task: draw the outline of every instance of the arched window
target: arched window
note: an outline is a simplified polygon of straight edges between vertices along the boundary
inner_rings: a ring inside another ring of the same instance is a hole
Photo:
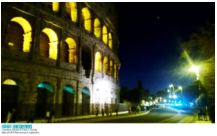
[[[101,52],[96,52],[95,57],[95,69],[97,72],[101,72],[102,70],[102,64],[101,63],[102,57],[100,53]]]
[[[114,79],[117,79],[117,66],[118,65],[114,64]]]
[[[20,85],[17,83],[20,83],[15,81],[15,80],[8,78],[2,82],[1,89],[1,122],[3,122],[7,123],[7,118],[8,120],[7,114],[8,116],[8,111],[13,109],[13,108],[17,109],[18,104],[19,106],[18,100]],[[17,113],[18,115],[21,113],[18,111],[19,113]]]
[[[113,76],[113,62],[114,61],[110,60],[110,75]]]
[[[65,85],[63,89],[62,105],[62,115],[65,116],[73,115],[74,113],[74,96],[75,92],[74,88],[70,85]]]
[[[86,7],[82,9],[83,24],[83,25],[86,31],[87,30],[89,32],[91,32],[91,15],[89,9]]]
[[[52,2],[52,10],[55,12],[59,12],[59,2]]]
[[[44,115],[45,115],[47,111],[51,111],[51,110],[53,107],[54,91],[54,86],[48,82],[40,82],[37,86],[37,101],[35,107],[36,108],[35,111],[35,116],[38,117],[44,117]]]
[[[102,37],[101,36],[101,24],[99,19],[97,17],[94,21],[94,35],[98,38]]]
[[[6,79],[5,81],[4,79],[3,85],[17,85],[16,81],[15,81],[11,79]]]
[[[41,35],[40,36],[40,55],[44,57],[49,57],[50,59],[57,60],[58,48],[58,38],[56,32],[49,28],[44,28],[42,31]]]
[[[77,22],[77,3],[75,2],[66,2],[65,4],[66,12],[70,17],[73,22]]]
[[[75,40],[71,38],[68,38],[64,41],[67,43],[68,47],[68,51],[66,52],[64,53],[66,53],[68,57],[66,58],[68,58],[68,62],[72,64],[76,64],[77,62],[77,48]]]
[[[83,87],[81,91],[82,97],[82,107],[81,105],[82,109],[82,113],[83,115],[91,113],[90,112],[90,92],[89,88],[85,87],[84,88]]]
[[[32,37],[32,28],[30,24],[25,18],[21,17],[15,17],[10,20],[9,27],[7,31],[7,36],[6,41],[7,43],[10,47],[22,50],[24,52],[30,52]]]
[[[108,67],[109,69],[108,65],[109,66],[108,62],[109,64],[108,59],[107,57],[104,57],[103,63],[104,69],[104,73],[107,74],[108,74]]]
[[[107,44],[108,40],[107,31],[107,27],[105,26],[103,26],[102,35],[102,39],[105,44]]]
[[[112,42],[112,37],[111,33],[108,34],[109,38],[108,36],[109,40],[108,38],[108,44],[111,50],[113,45]]]

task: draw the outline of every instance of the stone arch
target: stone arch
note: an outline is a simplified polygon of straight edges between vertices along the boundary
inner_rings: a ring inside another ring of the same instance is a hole
[[[101,36],[101,24],[99,19],[97,17],[94,21],[94,35],[98,38],[102,37]]]
[[[66,2],[65,4],[65,8],[66,12],[71,19],[71,21],[76,22],[77,22],[77,3],[75,2]]]
[[[69,63],[73,64],[77,64],[77,45],[74,39],[69,37],[68,38],[67,37],[65,41],[67,45],[67,46],[63,53],[64,53],[65,58],[64,60]]]
[[[85,8],[82,8],[82,13],[83,25],[86,31],[87,30],[89,32],[91,32],[92,28],[91,27],[91,14],[88,8],[87,7],[83,7]]]
[[[104,69],[103,69],[105,74],[108,74],[109,67],[109,63],[108,58],[109,57],[105,56],[103,61],[103,65]]]
[[[44,81],[37,84],[37,101],[35,109],[36,107],[36,115],[34,115],[38,118],[44,118],[46,114],[47,111],[52,111],[53,109],[53,103],[54,89],[53,85],[48,82]]]
[[[102,29],[102,38],[103,42],[107,45],[108,41],[108,36],[107,27],[104,25]]]
[[[62,115],[65,116],[73,115],[74,113],[74,105],[75,89],[70,85],[65,85],[63,88],[63,96],[62,101],[63,99],[62,104]]]
[[[41,35],[40,33],[40,54],[41,56],[51,58],[49,59],[57,60],[58,48],[58,37],[55,31],[49,28],[44,28],[42,31]]]
[[[115,62],[114,67],[114,79],[117,80],[117,66]]]
[[[110,75],[113,76],[113,61],[111,59],[109,63],[110,69]]]
[[[52,10],[55,12],[59,12],[59,2],[52,2]]]
[[[100,52],[98,50],[95,54],[95,70],[98,72],[102,72],[102,56]]]
[[[85,115],[90,113],[90,91],[88,87],[83,87],[81,91],[82,97],[82,115]]]
[[[7,120],[6,121],[8,111],[12,110],[13,108],[16,109],[17,109],[18,103],[18,96],[20,88],[18,82],[14,79],[9,78],[5,79],[2,83],[1,90],[1,120],[2,122],[6,122]]]
[[[30,23],[24,18],[19,16],[20,17],[14,17],[10,20],[6,36],[6,43],[9,47],[17,49],[24,52],[30,52],[32,39],[32,28]]]
[[[108,44],[110,49],[114,48],[113,47],[112,34],[110,32],[108,35]]]

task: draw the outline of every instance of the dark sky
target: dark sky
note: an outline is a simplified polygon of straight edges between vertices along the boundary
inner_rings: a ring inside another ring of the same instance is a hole
[[[203,2],[197,3],[170,3],[166,2],[162,3],[154,2],[156,3],[150,3],[146,2],[140,3],[126,2],[122,2],[117,4],[119,15],[119,23],[118,27],[120,44],[119,49],[119,55],[121,62],[120,78],[121,82],[121,86],[127,86],[131,88],[135,87],[138,79],[142,80],[144,88],[148,89],[152,92],[156,92],[157,90],[166,88],[170,83],[185,85],[187,80],[180,81],[170,72],[179,65],[179,59],[181,52],[179,45],[180,43],[188,38],[192,32],[195,32],[199,27],[204,25],[207,23],[214,23],[215,17],[215,7],[214,3]]]

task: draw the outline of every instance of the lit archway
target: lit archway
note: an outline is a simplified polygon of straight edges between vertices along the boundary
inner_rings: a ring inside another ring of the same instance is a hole
[[[91,32],[91,15],[89,9],[86,7],[82,9],[82,15],[83,21],[83,25],[86,31],[87,30],[89,32]]]
[[[97,72],[101,72],[102,70],[102,57],[100,52],[96,52],[95,55],[95,69]]]
[[[17,85],[16,81],[15,81],[12,79],[7,79],[3,81],[3,85]]]
[[[75,92],[74,88],[70,85],[65,85],[63,89],[62,105],[62,115],[65,116],[73,115],[74,107],[74,96]]]
[[[68,58],[68,62],[72,64],[76,64],[77,62],[77,47],[76,43],[74,39],[68,37],[65,41],[67,43],[68,47],[68,51],[66,52],[64,53],[66,53]]]
[[[52,10],[55,12],[59,12],[59,2],[52,2]]]
[[[114,79],[117,79],[117,66],[118,65],[114,64]]]
[[[8,45],[12,47],[15,46],[20,46],[22,51],[25,52],[30,52],[31,47],[32,35],[32,28],[30,24],[25,18],[21,17],[15,17],[11,19],[9,25],[9,29],[7,31],[7,39],[6,41]],[[17,24],[22,28],[22,31],[19,30],[19,27],[16,27],[16,23]]]
[[[40,82],[37,86],[37,95],[36,112],[36,117],[41,118],[43,118],[45,115],[47,111],[51,111],[53,108],[53,95],[54,89],[52,85],[50,83],[46,82]]]
[[[102,37],[101,36],[101,24],[99,19],[97,17],[94,21],[94,35],[98,38]]]
[[[110,32],[108,35],[108,44],[110,48],[111,50],[113,45],[112,42],[112,36]]]
[[[58,37],[55,31],[49,28],[44,28],[42,31],[40,38],[40,55],[45,57],[49,57],[50,59],[57,60],[58,48]]]
[[[82,113],[83,115],[91,113],[90,112],[90,92],[89,88],[85,87],[84,88],[83,87],[81,91],[82,95]]]
[[[114,61],[110,60],[110,75],[113,76],[113,62]]]
[[[16,81],[12,79],[9,78],[7,79],[2,82],[1,91],[1,120],[2,122],[6,122],[7,118],[7,115],[8,111],[12,110],[13,108],[17,110],[18,101],[19,87]]]
[[[103,62],[104,70],[105,75],[106,74],[108,74],[108,71],[109,66],[108,62],[109,64],[108,59],[105,55]]]
[[[103,26],[102,33],[102,39],[105,44],[109,43],[108,42],[107,28],[106,26]]]
[[[75,2],[66,2],[65,4],[66,12],[70,17],[73,22],[77,22],[77,3]]]

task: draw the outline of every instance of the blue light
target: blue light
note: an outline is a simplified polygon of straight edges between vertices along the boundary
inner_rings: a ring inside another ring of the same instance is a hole
[[[53,92],[53,88],[50,84],[42,82],[43,83],[39,83],[37,87],[38,88],[40,88],[48,90],[49,92]]]
[[[86,87],[85,86],[82,90],[82,94],[83,93],[87,95],[90,96],[90,92],[88,88]]]
[[[65,86],[64,87],[64,91],[66,91],[72,94],[76,93],[75,92],[73,88],[71,87],[73,86],[67,85]]]

